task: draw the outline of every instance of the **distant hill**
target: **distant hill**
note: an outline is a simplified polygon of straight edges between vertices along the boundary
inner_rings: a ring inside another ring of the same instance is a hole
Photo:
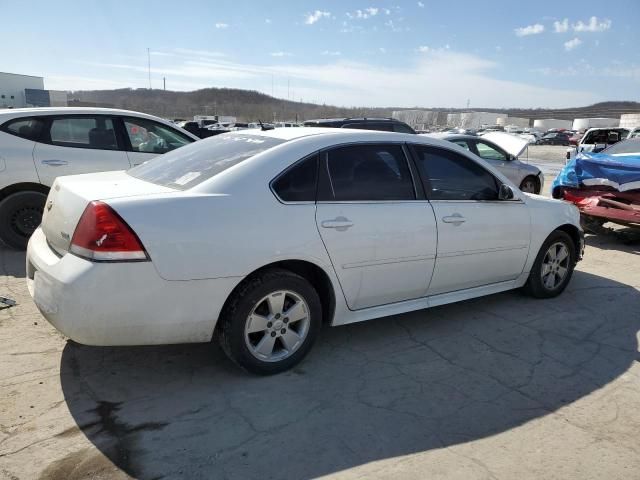
[[[188,92],[169,91],[154,89],[131,89],[76,91],[69,93],[69,105],[80,104],[95,104],[144,112],[167,118],[190,118],[194,115],[232,115],[237,117],[239,121],[252,121],[261,120],[265,122],[275,120],[302,120],[316,118],[370,116],[390,116],[392,109],[384,108],[346,108],[283,100],[256,91],[224,88],[209,88]]]
[[[318,118],[375,116],[390,117],[393,110],[404,110],[404,108],[348,108],[291,101],[275,98],[257,91],[223,88],[208,88],[188,92],[168,91],[156,89],[126,89],[83,91],[69,92],[70,105],[79,104],[96,104],[100,106],[110,106],[144,112],[167,118],[190,118],[197,114],[212,115],[234,115],[241,121],[300,120]],[[535,119],[542,118],[572,119],[586,117],[612,117],[617,118],[626,113],[640,113],[640,103],[627,101],[610,101],[582,107],[559,109],[529,109],[511,108],[507,109],[473,108],[474,111],[505,113],[511,116]],[[438,111],[457,112],[467,111],[470,109],[455,109],[420,107],[412,107]]]

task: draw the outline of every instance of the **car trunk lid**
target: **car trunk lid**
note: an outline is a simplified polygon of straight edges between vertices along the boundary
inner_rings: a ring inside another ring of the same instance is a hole
[[[95,200],[105,200],[124,197],[178,192],[170,188],[143,181],[130,176],[123,171],[58,177],[54,182],[46,202],[41,225],[50,246],[61,255],[67,253],[77,224],[82,214],[89,203]]]
[[[494,143],[510,154],[517,158],[524,152],[528,145],[527,140],[517,136],[501,132],[489,132],[481,137]]]

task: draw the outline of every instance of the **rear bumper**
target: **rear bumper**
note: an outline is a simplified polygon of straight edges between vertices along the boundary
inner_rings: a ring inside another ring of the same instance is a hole
[[[151,262],[111,263],[94,263],[70,254],[59,256],[50,248],[42,231],[39,227],[29,241],[26,260],[28,289],[42,315],[58,330],[78,343],[105,346],[128,345],[150,345],[210,341],[220,311],[226,299],[240,279],[235,278],[183,281],[166,281],[159,276]]]

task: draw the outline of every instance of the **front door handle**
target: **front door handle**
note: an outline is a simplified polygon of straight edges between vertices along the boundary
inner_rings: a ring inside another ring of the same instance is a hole
[[[345,231],[354,225],[352,221],[343,216],[339,216],[331,220],[326,220],[321,222],[321,226],[324,228],[332,228],[338,231]]]
[[[458,213],[455,213],[450,216],[446,216],[441,219],[445,223],[451,223],[455,225],[456,226],[458,226],[466,221],[466,220],[462,215]]]
[[[41,163],[45,165],[52,166],[63,166],[68,165],[68,161],[63,160],[51,159],[49,160],[42,160]]]

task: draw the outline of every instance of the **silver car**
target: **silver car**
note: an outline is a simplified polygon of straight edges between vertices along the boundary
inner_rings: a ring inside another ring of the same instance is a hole
[[[500,132],[492,132],[481,136],[453,134],[437,135],[438,138],[452,142],[482,158],[496,168],[520,188],[523,192],[539,194],[542,190],[544,182],[544,177],[540,169],[527,163],[522,162],[518,159],[527,148],[528,142],[520,137]]]

